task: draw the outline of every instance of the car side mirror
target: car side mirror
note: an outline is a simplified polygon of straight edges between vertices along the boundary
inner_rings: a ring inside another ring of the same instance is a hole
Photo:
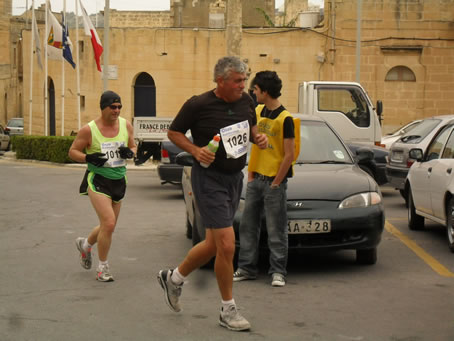
[[[380,116],[382,114],[383,110],[383,104],[381,100],[378,100],[376,104],[376,111],[378,116]]]
[[[376,107],[376,112],[379,120],[379,124],[382,125],[383,118],[382,114],[383,110],[383,104],[381,100],[377,100]]]
[[[409,150],[409,156],[410,158],[415,160],[419,162],[423,159],[423,153],[422,149],[416,148]]]
[[[358,163],[359,164],[363,164],[371,162],[373,159],[374,161],[374,154],[372,150],[370,148],[366,147],[362,147],[356,150],[356,159]]]
[[[190,153],[186,152],[180,152],[176,157],[176,162],[178,165],[187,166],[193,166],[194,160],[193,156]]]

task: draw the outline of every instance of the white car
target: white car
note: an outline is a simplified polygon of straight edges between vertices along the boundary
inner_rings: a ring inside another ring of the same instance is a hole
[[[411,149],[409,153],[411,158],[416,160],[410,169],[406,181],[406,186],[408,186],[408,225],[410,229],[415,230],[424,228],[424,219],[426,218],[446,226],[448,245],[451,251],[454,252],[454,226],[453,228],[454,209],[454,121],[439,131],[434,137],[428,146],[425,152],[419,148]]]
[[[418,119],[420,120],[415,120],[410,122],[399,128],[390,133],[386,134],[386,136],[382,137],[381,142],[381,143],[386,149],[390,149],[391,145],[406,133],[419,124],[422,120]]]
[[[5,132],[3,127],[0,124],[0,150],[6,151],[9,150],[10,144],[10,139],[9,135]]]

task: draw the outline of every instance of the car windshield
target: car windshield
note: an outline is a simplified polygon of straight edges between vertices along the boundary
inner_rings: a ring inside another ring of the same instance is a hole
[[[23,127],[23,121],[21,120],[13,120],[15,119],[8,121],[8,126],[11,127]]]
[[[402,136],[401,141],[403,142],[415,142],[415,140],[419,140],[420,141],[426,137],[441,121],[440,119],[427,119],[425,120],[424,120],[413,129],[411,129],[411,130]]]
[[[349,154],[340,140],[332,130],[325,122],[317,121],[302,121],[301,122],[300,136],[301,140],[300,147],[300,152],[296,163],[346,163],[351,164],[353,162]]]
[[[420,122],[416,121],[417,122],[412,121],[414,122],[408,123],[387,134],[388,135],[395,135],[399,133],[404,134],[408,133],[408,132],[416,127]]]

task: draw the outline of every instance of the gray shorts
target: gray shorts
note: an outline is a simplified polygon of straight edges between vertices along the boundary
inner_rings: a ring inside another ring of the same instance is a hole
[[[195,162],[192,168],[191,176],[192,182],[192,188],[204,228],[224,228],[233,226],[233,218],[238,207],[242,189],[244,176],[242,172],[238,172],[231,174],[224,173],[208,168],[203,168]]]

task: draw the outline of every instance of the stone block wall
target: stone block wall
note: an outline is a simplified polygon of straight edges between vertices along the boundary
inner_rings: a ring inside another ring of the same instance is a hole
[[[171,19],[170,11],[123,11],[111,10],[110,15],[111,27],[116,27],[120,28],[125,27],[170,27],[174,24]]]

